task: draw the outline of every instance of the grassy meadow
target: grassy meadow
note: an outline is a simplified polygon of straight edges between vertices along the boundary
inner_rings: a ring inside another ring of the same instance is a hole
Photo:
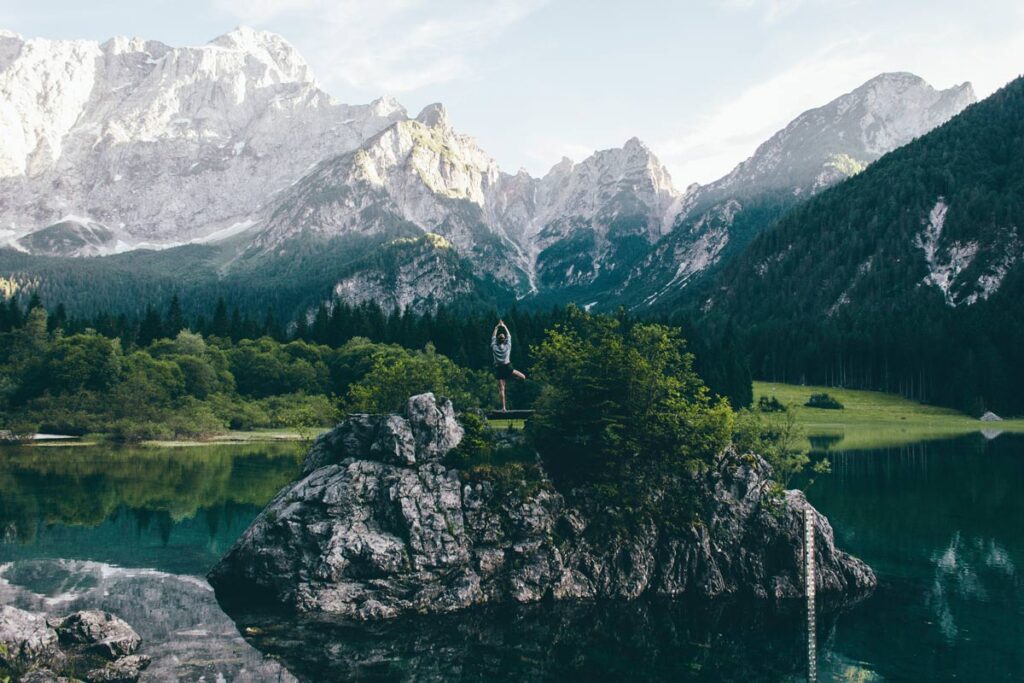
[[[798,422],[812,440],[831,437],[830,450],[868,449],[897,446],[920,441],[948,438],[983,430],[1024,433],[1024,419],[1007,419],[1001,422],[987,423],[955,410],[923,404],[887,393],[814,386],[803,386],[759,381],[754,383],[754,402],[762,396],[773,396],[794,410]],[[812,393],[827,393],[845,406],[841,411],[804,407]]]

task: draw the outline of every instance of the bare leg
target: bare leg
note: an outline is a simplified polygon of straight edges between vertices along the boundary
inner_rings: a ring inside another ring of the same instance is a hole
[[[526,378],[525,374],[524,374],[518,370],[513,370],[513,374],[515,378],[521,380],[525,380]]]
[[[502,411],[506,411],[506,396],[505,392],[506,386],[506,380],[502,379],[498,379],[499,388],[499,392],[501,400],[502,407]]]

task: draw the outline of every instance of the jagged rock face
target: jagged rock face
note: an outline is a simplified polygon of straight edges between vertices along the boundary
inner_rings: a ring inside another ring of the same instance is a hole
[[[127,623],[109,613],[97,610],[86,610],[69,615],[55,625],[61,645],[80,646],[111,661],[131,655],[136,651],[141,643],[140,637]]]
[[[221,596],[230,601],[235,594],[261,595],[299,612],[324,612],[361,620],[388,618],[409,612],[440,613],[488,603],[530,603],[545,599],[635,598],[644,594],[709,597],[730,594],[779,599],[802,596],[802,515],[807,503],[801,492],[790,491],[780,500],[770,494],[768,465],[758,456],[724,452],[699,485],[707,505],[701,523],[675,534],[649,523],[638,531],[605,537],[587,532],[593,521],[548,485],[516,491],[498,491],[488,482],[469,483],[439,461],[463,436],[449,404],[427,394],[411,398],[404,416],[355,416],[320,438],[307,456],[303,477],[279,493],[208,577]],[[876,577],[865,564],[835,548],[829,522],[817,515],[818,589],[826,593],[849,593],[873,588]]]
[[[436,104],[426,107],[415,119],[398,121],[354,151],[326,161],[277,199],[252,240],[254,251],[272,252],[296,237],[328,238],[355,234],[385,235],[403,227],[442,236],[460,255],[468,259],[479,276],[491,275],[512,288],[522,288],[528,266],[517,244],[496,225],[487,224],[486,207],[500,176],[496,164],[467,136],[454,132],[443,106]],[[438,288],[443,278],[435,278],[434,287]]]
[[[44,617],[24,611],[8,605],[0,605],[0,651],[0,664],[11,669],[29,666],[39,663],[47,664],[61,659],[56,632],[48,625]]]
[[[601,150],[577,165],[565,158],[539,181],[536,194],[537,210],[528,233],[536,259],[537,276],[541,284],[549,288],[592,284],[601,274],[619,267],[624,251],[634,251],[655,241],[671,226],[670,210],[677,196],[668,173],[651,151],[638,139],[632,138],[620,149]]]
[[[352,304],[374,302],[387,311],[411,311],[418,314],[436,313],[440,306],[462,299],[470,299],[478,294],[474,275],[467,262],[456,254],[451,244],[443,237],[429,233],[419,238],[404,238],[396,240],[375,255],[376,267],[365,267],[360,263],[335,282],[332,294],[335,299]],[[309,311],[311,321],[315,315],[315,311]]]
[[[151,662],[148,656],[135,654],[142,641],[127,623],[112,614],[97,610],[87,610],[74,613],[52,624],[43,616],[9,606],[0,606],[0,675],[14,674],[16,680],[52,681],[57,680],[83,680],[89,683],[135,683]],[[75,678],[58,678],[54,671],[72,672]]]
[[[316,161],[352,149],[406,114],[396,102],[383,99],[362,107],[338,104],[318,86],[304,60],[287,42],[274,34],[239,28],[200,47],[173,48],[155,41],[115,38],[102,44],[86,41],[25,40],[11,33],[0,34],[0,92],[4,93],[0,116],[0,221],[20,233],[58,223],[69,214],[102,224],[118,234],[123,246],[109,245],[104,254],[147,242],[164,245],[184,242],[249,219],[268,196],[302,177]]]

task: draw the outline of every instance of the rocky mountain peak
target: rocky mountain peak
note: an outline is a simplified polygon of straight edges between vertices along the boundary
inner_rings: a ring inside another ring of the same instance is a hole
[[[438,128],[449,131],[452,130],[451,124],[445,107],[440,103],[432,103],[423,108],[417,116],[415,120],[430,128]]]
[[[271,32],[257,30],[246,26],[241,26],[210,41],[208,45],[242,53],[274,69],[282,82],[313,83],[315,79],[308,65],[296,49],[281,36]]]
[[[853,90],[821,106],[803,113],[757,148],[753,155],[720,180],[695,189],[685,204],[697,212],[711,204],[729,197],[741,199],[767,192],[781,191],[801,195],[812,193],[857,172],[883,155],[944,123],[975,101],[974,89],[967,83],[938,91],[917,75],[903,72],[881,73]]]
[[[373,100],[368,106],[370,111],[374,116],[383,117],[394,117],[398,120],[407,117],[407,112],[404,106],[393,97],[389,96],[385,96]]]
[[[26,244],[22,237],[52,225],[69,213],[118,232],[127,248],[143,243],[168,246],[228,230],[254,219],[266,199],[293,184],[319,162],[353,149],[408,114],[394,99],[382,98],[367,106],[340,105],[317,86],[309,66],[289,43],[276,34],[240,27],[199,47],[173,47],[137,38],[116,37],[104,42],[0,38],[0,223],[10,227],[10,241]]]

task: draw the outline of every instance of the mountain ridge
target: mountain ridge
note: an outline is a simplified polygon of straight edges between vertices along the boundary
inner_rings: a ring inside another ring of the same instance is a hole
[[[34,105],[23,92],[14,110],[37,111],[29,137],[0,148],[0,226],[0,237],[15,249],[53,256],[95,256],[196,243],[219,245],[219,275],[253,273],[276,259],[289,259],[312,244],[360,236],[384,250],[396,238],[432,234],[444,237],[478,283],[491,279],[517,299],[654,307],[677,300],[792,205],[870,164],[881,152],[937,125],[974,99],[969,83],[939,92],[913,74],[880,74],[855,90],[797,117],[721,180],[679,192],[654,152],[635,136],[617,148],[598,150],[577,163],[565,158],[540,177],[505,173],[472,137],[457,131],[441,103],[427,105],[414,118],[394,99],[381,98],[367,105],[343,105],[321,89],[298,51],[278,35],[241,26],[198,47],[174,48],[155,41],[117,37],[105,42],[25,40],[11,33],[0,37],[0,84],[46,95]],[[85,70],[82,53],[96,58],[89,76],[73,87],[45,89],[47,71],[69,64]],[[349,291],[322,271],[316,285],[325,297]],[[0,116],[0,131],[14,128],[10,106]],[[368,273],[365,282],[389,281]]]

